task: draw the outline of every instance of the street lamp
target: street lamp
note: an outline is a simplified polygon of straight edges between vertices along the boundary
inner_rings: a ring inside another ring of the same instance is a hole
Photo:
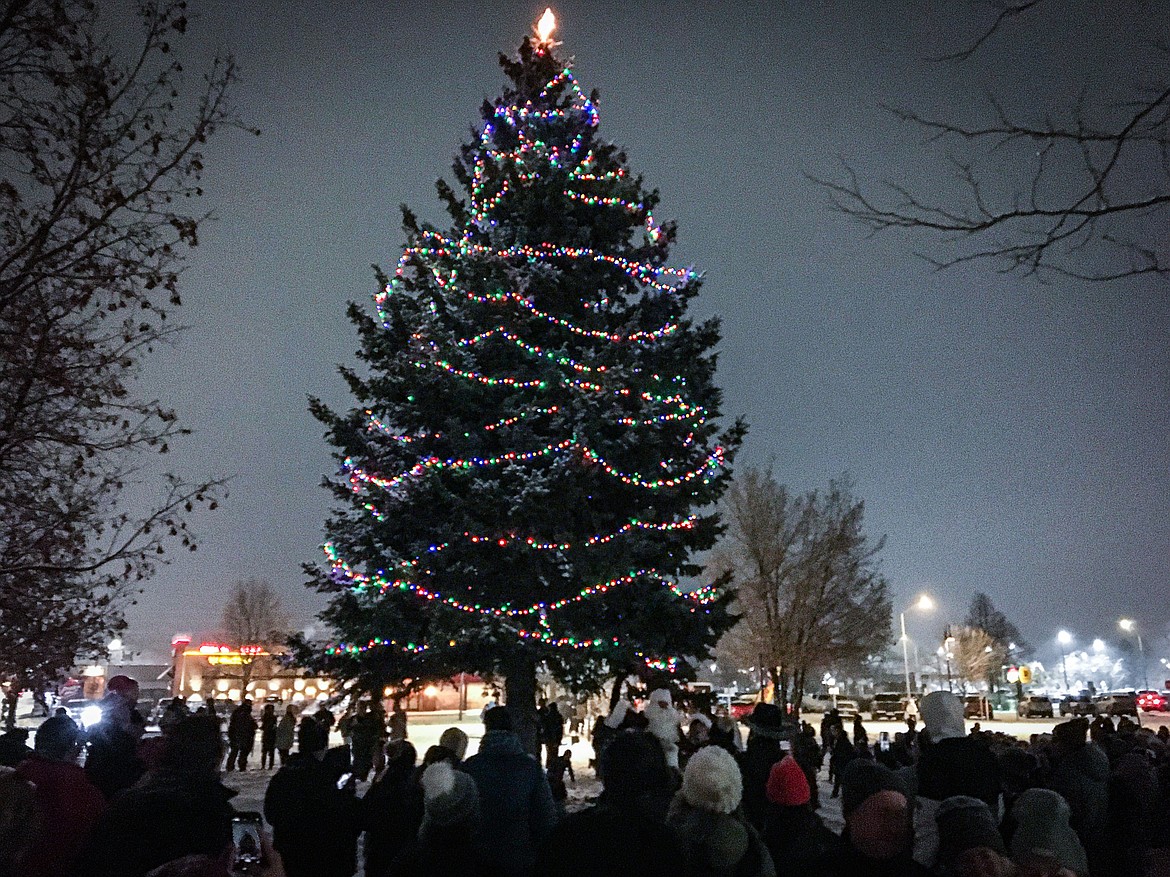
[[[900,613],[901,638],[903,649],[906,696],[908,701],[907,708],[909,709],[913,699],[911,690],[908,657],[908,637],[905,622],[905,610]],[[934,609],[934,602],[928,594],[921,593],[912,607],[926,613]],[[920,668],[916,666],[916,674],[920,676]]]
[[[1135,635],[1137,640],[1142,668],[1143,688],[1149,689],[1148,678],[1142,638],[1136,627],[1136,623],[1131,619],[1124,618],[1119,620],[1119,627],[1127,633],[1131,633]]]
[[[1069,691],[1066,662],[1066,655],[1067,647],[1072,643],[1073,639],[1072,635],[1068,631],[1061,629],[1057,635],[1057,640],[1061,647],[1061,654],[1062,674],[1066,692]]]

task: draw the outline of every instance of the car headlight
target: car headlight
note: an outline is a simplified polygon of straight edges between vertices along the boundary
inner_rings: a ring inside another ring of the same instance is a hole
[[[80,716],[81,723],[84,728],[88,728],[100,723],[102,719],[102,711],[100,707],[96,705],[92,705],[81,709]]]

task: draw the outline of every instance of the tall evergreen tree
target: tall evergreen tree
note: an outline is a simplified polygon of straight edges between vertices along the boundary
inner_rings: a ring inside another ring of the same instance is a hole
[[[503,673],[507,701],[531,727],[538,664],[580,686],[647,668],[674,669],[681,656],[704,656],[728,624],[727,599],[716,587],[689,588],[683,583],[700,572],[691,555],[712,546],[721,528],[713,506],[728,482],[729,464],[745,430],[739,421],[720,433],[721,392],[714,383],[718,321],[691,322],[686,309],[701,287],[699,274],[665,265],[676,228],[652,218],[658,195],[627,169],[625,153],[598,137],[597,96],[584,93],[548,38],[528,38],[515,59],[500,57],[510,83],[500,101],[484,104],[475,137],[463,146],[453,166],[457,188],[440,180],[436,187],[453,224],[448,231],[425,225],[404,207],[405,251],[376,298],[376,317],[351,304],[366,372],[342,370],[359,405],[343,414],[312,401],[341,463],[341,477],[330,483],[340,505],[327,524],[327,565],[314,573],[315,586],[335,594],[323,617],[338,637],[317,664],[368,687],[471,670]]]

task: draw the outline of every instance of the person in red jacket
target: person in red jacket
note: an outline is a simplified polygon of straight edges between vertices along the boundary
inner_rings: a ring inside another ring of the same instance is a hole
[[[76,858],[105,807],[105,798],[77,763],[82,746],[82,733],[68,716],[56,716],[46,720],[36,732],[34,753],[16,768],[17,776],[35,785],[35,804],[39,818],[39,836],[26,852],[19,872],[26,877],[54,877],[71,872]]]

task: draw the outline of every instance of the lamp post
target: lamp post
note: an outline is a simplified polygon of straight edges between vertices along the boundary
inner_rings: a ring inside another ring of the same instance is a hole
[[[907,709],[913,700],[910,682],[908,655],[908,638],[905,621],[905,610],[900,613],[901,638],[903,649],[906,696],[908,701]],[[912,608],[925,612],[931,611],[934,607],[934,602],[928,594],[922,593],[918,598]],[[916,675],[920,675],[920,670],[917,665],[916,657]]]
[[[1135,634],[1138,645],[1141,664],[1143,684],[1143,688],[1149,689],[1147,670],[1144,654],[1144,648],[1141,634],[1137,631],[1135,622],[1132,619],[1124,618],[1119,620],[1119,627],[1127,633]]]
[[[1057,635],[1057,640],[1061,647],[1061,656],[1062,674],[1066,692],[1069,691],[1069,686],[1067,674],[1066,657],[1067,646],[1071,644],[1073,637],[1068,631],[1061,629]]]

